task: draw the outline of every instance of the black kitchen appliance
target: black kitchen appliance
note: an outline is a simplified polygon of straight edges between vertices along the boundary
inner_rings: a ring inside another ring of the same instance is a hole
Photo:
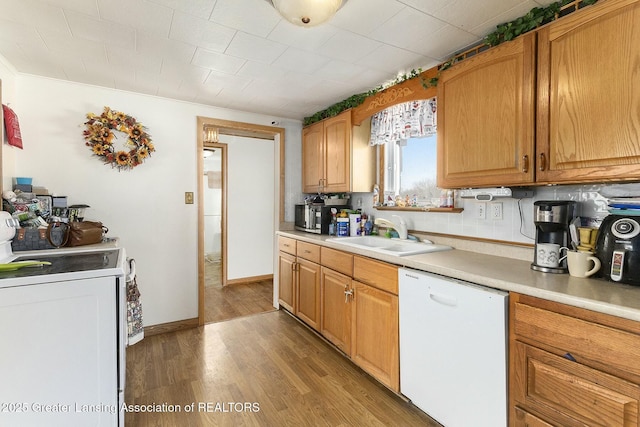
[[[608,215],[603,221],[599,229],[596,244],[596,255],[601,262],[602,266],[599,274],[609,280],[640,286],[640,217],[619,215]]]
[[[329,234],[329,228],[332,218],[331,208],[337,208],[338,211],[349,208],[349,206],[327,206],[322,203],[308,203],[306,204],[299,204],[295,205],[295,229],[318,234]]]
[[[572,201],[555,200],[553,201],[538,201],[534,202],[534,222],[536,229],[534,260],[530,267],[534,270],[551,273],[568,273],[566,258],[561,261],[557,267],[549,267],[538,264],[538,250],[537,245],[547,243],[557,244],[561,247],[568,247],[570,243],[570,233],[569,226],[575,217],[576,211],[576,202]]]

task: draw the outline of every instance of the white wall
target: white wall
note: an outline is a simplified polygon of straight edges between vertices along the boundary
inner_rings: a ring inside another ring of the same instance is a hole
[[[273,203],[276,185],[275,154],[275,141],[252,138],[234,137],[223,135],[219,140],[228,143],[228,192],[227,221],[228,227],[227,254],[227,280],[273,274],[274,270],[273,265],[275,230],[274,208]]]
[[[12,109],[15,107],[16,93],[16,87],[17,73],[13,67],[0,55],[0,80],[2,80],[2,104],[9,105]],[[11,189],[11,177],[16,175],[14,171],[14,152],[18,149],[12,150],[3,150],[2,157],[2,166],[3,174],[2,189]],[[6,143],[6,132],[3,125],[0,131],[5,138],[0,140],[5,141],[5,146],[9,147]]]
[[[86,203],[92,207],[87,214],[87,219],[98,219],[110,228],[109,235],[120,237],[128,255],[136,259],[138,268],[138,283],[143,297],[145,325],[151,325],[197,317],[197,205],[184,205],[184,192],[197,190],[197,178],[196,116],[201,116],[266,125],[277,119],[286,130],[286,155],[300,156],[301,122],[189,103],[115,90],[19,74],[16,78],[13,107],[19,117],[25,149],[17,150],[4,146],[3,152],[15,157],[15,169],[10,164],[2,171],[5,182],[15,175],[34,177],[34,185],[47,187],[51,192],[69,197],[69,203]],[[84,144],[82,134],[86,112],[100,114],[104,106],[130,114],[147,127],[157,150],[144,164],[131,171],[120,172],[101,163]],[[286,188],[300,189],[300,171],[287,178]],[[285,206],[289,216],[294,210],[288,199]],[[250,193],[245,198],[250,203]]]

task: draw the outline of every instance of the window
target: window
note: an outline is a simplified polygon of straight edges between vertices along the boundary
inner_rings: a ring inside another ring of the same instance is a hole
[[[435,134],[427,137],[417,138],[411,138],[393,143],[386,143],[380,147],[383,175],[382,179],[383,191],[382,203],[388,202],[389,198],[395,202],[398,198],[403,202],[411,206],[416,205],[421,207],[433,205],[437,206],[440,195],[440,189],[436,187],[437,137]]]

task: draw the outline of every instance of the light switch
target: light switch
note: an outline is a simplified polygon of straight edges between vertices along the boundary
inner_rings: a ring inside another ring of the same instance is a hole
[[[185,192],[185,204],[193,204],[194,202],[194,193],[192,192]]]

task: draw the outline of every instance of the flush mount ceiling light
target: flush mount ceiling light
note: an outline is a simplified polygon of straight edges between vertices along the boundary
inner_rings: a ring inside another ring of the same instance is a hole
[[[332,18],[335,14],[343,5],[348,0],[266,0],[271,2],[275,9],[286,19],[296,25],[304,27],[310,27],[318,25]]]

